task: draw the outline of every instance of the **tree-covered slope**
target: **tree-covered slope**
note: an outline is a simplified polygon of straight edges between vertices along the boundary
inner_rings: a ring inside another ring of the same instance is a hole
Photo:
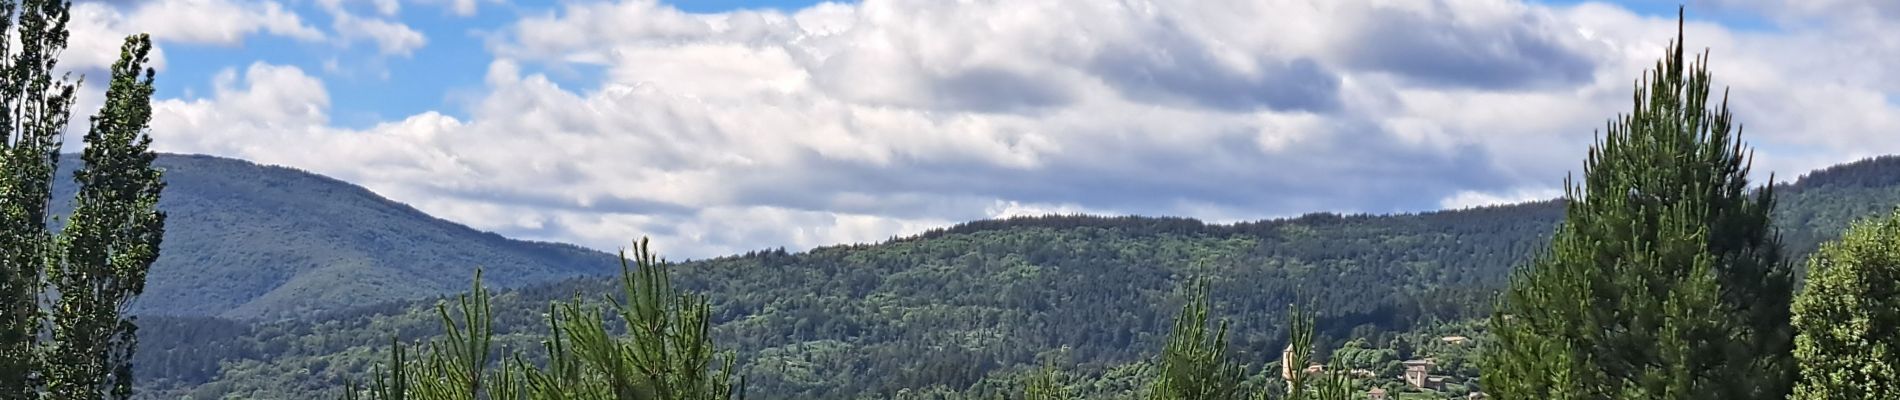
[[[423,297],[466,289],[466,279],[478,265],[486,269],[496,285],[509,286],[614,272],[617,264],[610,255],[569,245],[516,241],[435,218],[351,184],[298,170],[206,156],[163,155],[155,163],[165,171],[166,187],[159,207],[169,215],[161,257],[151,270],[146,291],[134,307],[139,314],[219,316],[239,318],[288,318],[382,302]],[[70,172],[78,157],[66,156],[56,191],[56,213],[66,214],[73,189]]]
[[[1837,237],[1856,220],[1886,214],[1900,202],[1900,162],[1900,155],[1890,155],[1833,166],[1808,173],[1792,183],[1778,188],[1778,211],[1774,216],[1785,243],[1794,254],[1803,255],[1813,252],[1824,241]],[[1797,257],[1797,266],[1804,265]]]
[[[1325,349],[1351,337],[1379,337],[1487,315],[1492,294],[1504,285],[1509,269],[1543,247],[1563,211],[1559,202],[1539,203],[1404,215],[1348,216],[1325,214],[1230,225],[1212,225],[1180,218],[1041,217],[975,222],[878,244],[825,247],[799,253],[769,251],[687,263],[676,270],[683,286],[709,295],[715,309],[717,343],[737,350],[752,398],[880,398],[966,388],[1002,374],[1018,373],[1053,360],[1090,376],[1092,394],[1135,390],[1146,371],[1138,362],[1158,349],[1181,299],[1176,290],[1187,279],[1207,278],[1211,287],[1214,315],[1233,318],[1232,342],[1238,355],[1257,364],[1276,358],[1282,345],[1281,313],[1289,302],[1309,303],[1320,315]],[[414,339],[440,331],[428,301],[395,303],[331,313],[307,320],[249,323],[217,319],[147,319],[139,375],[151,394],[165,398],[310,398],[332,393],[384,355],[391,333]],[[1817,241],[1833,237],[1853,219],[1883,213],[1900,201],[1900,159],[1882,158],[1816,172],[1797,183],[1778,187],[1780,224],[1797,260]],[[540,318],[551,301],[610,293],[611,281],[580,279],[505,291],[495,305],[502,343],[526,349],[544,328]],[[466,286],[467,275],[444,284]]]
[[[766,252],[690,263],[677,269],[684,287],[709,294],[718,316],[718,343],[737,349],[753,395],[765,398],[845,398],[934,385],[963,387],[1002,367],[1029,363],[1066,346],[1066,359],[1103,367],[1132,361],[1159,342],[1178,303],[1175,288],[1182,278],[1210,276],[1220,311],[1279,310],[1294,299],[1315,296],[1333,313],[1333,326],[1348,329],[1361,324],[1407,324],[1425,314],[1451,319],[1480,315],[1469,305],[1485,293],[1458,289],[1497,285],[1498,271],[1535,246],[1558,210],[1549,203],[1530,206],[1389,217],[1314,216],[1252,224],[1215,226],[1179,219],[1057,217],[978,223],[876,245],[825,247],[802,253]],[[204,395],[248,397],[306,397],[309,391],[336,387],[341,377],[358,371],[394,332],[412,337],[436,331],[436,319],[414,306],[395,305],[326,316],[320,320],[234,328],[222,341],[173,344],[154,335],[146,340],[152,364],[203,374],[213,357],[186,364],[177,361],[217,354],[208,347],[240,355],[216,375],[180,376],[175,382],[198,385]],[[576,280],[507,293],[496,305],[498,324],[508,332],[537,333],[546,304],[580,293],[607,293],[612,281]],[[1239,321],[1237,341],[1248,350],[1261,350],[1278,341],[1278,316],[1259,312]],[[148,368],[147,379],[176,375]],[[215,335],[187,335],[179,339],[198,341]],[[165,331],[161,320],[144,332]],[[184,322],[193,329],[208,323]]]

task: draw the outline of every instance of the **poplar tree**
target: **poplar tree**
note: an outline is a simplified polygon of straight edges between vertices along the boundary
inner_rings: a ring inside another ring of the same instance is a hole
[[[0,231],[0,399],[122,399],[132,397],[131,358],[136,346],[136,324],[124,314],[130,301],[143,292],[146,272],[157,257],[165,217],[156,209],[162,185],[160,171],[154,167],[147,127],[150,120],[154,72],[145,66],[152,46],[149,37],[140,34],[126,39],[119,59],[110,69],[111,77],[103,108],[92,118],[84,139],[83,164],[73,176],[79,187],[74,211],[57,235],[50,228],[48,205],[78,83],[68,75],[56,73],[58,57],[67,45],[71,1],[55,0],[0,1],[0,81]]]
[[[1857,223],[1840,239],[1826,244],[1809,260],[1807,285],[1794,302],[1794,322],[1797,332],[1795,356],[1801,366],[1794,400],[1867,400],[1900,398],[1900,209],[1885,218]]]
[[[42,374],[39,358],[45,326],[42,306],[47,259],[56,256],[47,210],[60,151],[77,85],[62,75],[54,74],[58,54],[66,46],[69,3],[62,1],[0,1],[0,135],[5,138],[0,161],[0,399],[36,399]]]
[[[53,346],[45,364],[52,399],[131,398],[132,392],[131,358],[136,347],[136,324],[126,313],[130,302],[143,292],[149,267],[157,260],[164,230],[165,215],[157,209],[163,185],[146,130],[152,111],[149,99],[154,92],[153,71],[145,66],[152,46],[148,35],[136,35],[125,41],[120,59],[112,65],[112,75],[103,109],[91,119],[91,128],[84,139],[83,164],[74,174],[79,187],[73,213],[57,244],[62,256],[50,261],[46,276],[57,296],[51,313]]]
[[[1748,156],[1723,98],[1712,104],[1706,52],[1691,61],[1685,57],[1680,31],[1663,58],[1636,86],[1633,111],[1614,120],[1588,153],[1582,184],[1566,182],[1567,215],[1546,253],[1516,270],[1491,322],[1497,341],[1485,349],[1482,382],[1486,391],[1500,399],[1781,399],[1788,396],[1792,381],[1791,276],[1770,223],[1772,186],[1750,189]]]

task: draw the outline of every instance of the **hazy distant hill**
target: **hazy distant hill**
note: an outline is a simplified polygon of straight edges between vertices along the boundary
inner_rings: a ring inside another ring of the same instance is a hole
[[[1493,291],[1502,286],[1511,267],[1541,249],[1562,214],[1562,203],[1549,202],[1403,215],[1351,216],[1325,214],[1230,225],[1209,225],[1191,219],[1126,217],[1051,217],[980,221],[878,244],[824,247],[796,254],[773,250],[680,265],[681,285],[709,294],[716,308],[718,341],[740,352],[752,399],[887,398],[908,387],[914,395],[936,384],[955,390],[1059,359],[1103,386],[1087,388],[1098,395],[1134,387],[1144,369],[1122,367],[1156,351],[1179,302],[1177,286],[1194,276],[1211,278],[1216,314],[1234,319],[1233,344],[1242,359],[1266,361],[1278,356],[1282,310],[1289,302],[1312,302],[1323,315],[1322,328],[1331,338],[1391,335],[1431,322],[1485,317]],[[302,320],[254,323],[212,318],[148,319],[141,332],[140,377],[152,398],[323,398],[381,358],[392,333],[411,339],[436,333],[438,324],[426,300],[336,312]],[[1779,186],[1778,222],[1796,260],[1852,220],[1900,206],[1900,158],[1888,157],[1816,171],[1795,184]],[[547,302],[610,292],[607,280],[585,278],[503,292],[497,300],[497,324],[511,348],[533,348]],[[453,290],[466,276],[449,276],[442,287]]]
[[[569,245],[512,240],[433,217],[349,183],[298,170],[206,156],[162,155],[156,163],[166,171],[167,187],[159,207],[170,215],[161,256],[151,273],[146,293],[135,306],[141,314],[202,315],[244,318],[305,316],[313,313],[401,299],[408,299],[465,289],[471,272],[478,266],[485,267],[494,283],[507,286],[617,271],[617,263],[610,255]],[[64,215],[74,189],[69,174],[79,157],[66,156],[54,208]]]

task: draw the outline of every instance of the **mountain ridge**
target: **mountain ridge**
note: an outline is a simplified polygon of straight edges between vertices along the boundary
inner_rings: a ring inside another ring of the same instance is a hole
[[[419,298],[463,289],[467,276],[479,266],[495,273],[495,285],[507,287],[568,277],[607,274],[617,270],[612,255],[567,244],[515,240],[441,219],[348,182],[296,169],[205,155],[160,154],[155,164],[166,171],[167,186],[159,206],[168,216],[166,240],[150,275],[146,292],[134,305],[133,312],[146,315],[194,315],[242,318],[283,318],[383,301]],[[55,183],[54,215],[68,214],[74,187],[68,178]],[[79,162],[76,156],[62,157],[60,176],[66,177]]]
[[[1181,300],[1177,289],[1182,283],[1206,278],[1216,312],[1231,319],[1233,350],[1241,359],[1270,360],[1282,348],[1281,313],[1291,303],[1317,304],[1323,337],[1389,336],[1439,321],[1467,321],[1488,315],[1490,299],[1515,267],[1542,249],[1564,212],[1561,200],[1414,213],[1340,215],[1329,213],[1229,224],[1212,224],[1180,217],[1050,216],[974,221],[876,243],[824,246],[802,251],[767,250],[677,263],[676,284],[711,298],[717,342],[738,352],[743,373],[759,398],[893,398],[907,389],[952,390],[989,382],[1060,358],[1093,377],[1139,377],[1142,354],[1157,346]],[[408,342],[440,332],[433,306],[445,298],[440,294],[268,321],[197,317],[143,319],[138,366],[148,398],[316,398],[334,396],[344,380],[356,378],[384,357],[392,335]],[[1777,189],[1777,220],[1795,264],[1820,241],[1832,238],[1851,221],[1900,206],[1900,184],[1880,177],[1900,175],[1900,164],[1884,158],[1817,173]],[[533,349],[548,302],[598,298],[616,293],[611,279],[565,278],[495,291],[496,325],[502,347]],[[445,278],[465,290],[470,275]]]

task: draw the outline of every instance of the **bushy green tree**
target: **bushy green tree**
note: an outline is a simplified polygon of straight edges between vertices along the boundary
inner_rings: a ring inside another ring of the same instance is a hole
[[[147,271],[158,256],[165,216],[156,209],[163,185],[160,171],[154,167],[147,127],[151,117],[150,98],[154,90],[152,70],[146,66],[152,45],[147,35],[127,37],[119,60],[113,64],[105,104],[93,118],[84,139],[83,164],[74,176],[79,186],[74,211],[57,235],[50,228],[48,205],[77,83],[57,71],[57,59],[67,44],[70,1],[51,0],[0,1],[0,54],[8,55],[0,63],[0,195],[0,399],[122,399],[132,397],[131,359],[136,346],[136,324],[125,314],[128,303],[143,292]]]
[[[1794,322],[1797,332],[1795,356],[1801,367],[1794,398],[1800,400],[1900,399],[1900,209],[1887,218],[1856,223],[1840,240],[1827,243],[1809,260],[1806,287],[1794,302]]]
[[[743,397],[742,383],[734,384],[732,356],[715,348],[710,337],[711,310],[706,297],[682,293],[671,286],[667,264],[651,253],[647,240],[635,243],[631,260],[622,252],[622,299],[602,299],[612,307],[602,308],[578,300],[554,305],[548,315],[550,331],[544,341],[547,361],[539,365],[518,354],[506,361],[492,361],[492,319],[488,294],[477,279],[473,292],[458,297],[459,311],[452,314],[444,304],[437,308],[447,334],[425,345],[423,358],[410,359],[400,343],[396,345],[386,371],[377,373],[366,391],[351,387],[347,395],[385,400],[534,399],[616,399],[723,400]],[[609,330],[606,320],[609,315],[624,323],[620,330]]]
[[[1546,253],[1516,271],[1491,322],[1497,343],[1486,347],[1482,383],[1486,391],[1500,399],[1781,399],[1788,395],[1792,381],[1791,276],[1768,218],[1774,201],[1770,188],[1752,189],[1748,181],[1748,156],[1723,100],[1712,104],[1706,55],[1688,61],[1679,35],[1655,69],[1636,86],[1634,111],[1613,121],[1587,157],[1582,185],[1566,183],[1567,215]]]

